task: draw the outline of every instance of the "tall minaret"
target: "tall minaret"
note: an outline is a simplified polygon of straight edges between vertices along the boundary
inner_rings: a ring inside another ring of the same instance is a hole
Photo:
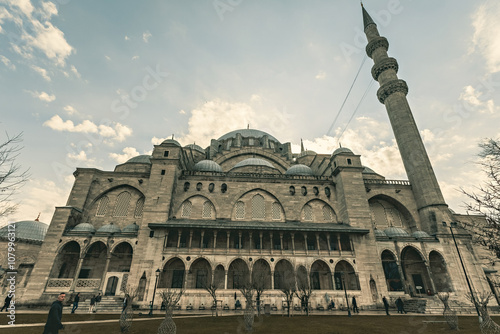
[[[398,65],[397,60],[388,56],[387,51],[389,46],[388,39],[380,36],[376,25],[362,5],[364,29],[368,42],[366,49],[367,55],[375,61],[371,71],[374,79],[381,85],[377,92],[377,96],[380,102],[385,105],[405,168],[409,180],[411,184],[423,230],[431,234],[437,233],[442,221],[450,221],[451,215],[445,202],[416,124],[406,97],[408,90],[407,83],[397,77]]]

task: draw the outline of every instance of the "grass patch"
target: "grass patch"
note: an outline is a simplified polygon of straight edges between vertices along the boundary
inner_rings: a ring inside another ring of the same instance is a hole
[[[290,334],[300,333],[335,334],[350,334],[369,333],[373,334],[420,333],[432,334],[437,333],[451,333],[446,323],[427,323],[423,321],[443,320],[442,316],[413,316],[409,315],[399,316],[367,316],[359,315],[349,318],[343,315],[329,316],[302,316],[295,316],[291,318],[279,316],[262,316],[255,319],[253,334],[285,333]],[[177,326],[177,333],[181,334],[224,333],[245,333],[243,315],[226,317],[195,317],[174,319]],[[120,333],[118,322],[110,323],[79,325],[66,325],[66,329],[59,333]],[[134,322],[130,333],[137,334],[156,333],[158,327],[162,319]],[[479,326],[477,317],[459,317],[460,333],[479,333]],[[14,334],[38,334],[42,331],[40,327],[14,328],[8,330]],[[69,316],[77,317],[86,315],[65,315],[62,322],[74,320]],[[117,319],[119,315],[108,315],[108,319]],[[500,317],[494,317],[495,321],[500,321]],[[106,314],[98,315],[99,316],[106,318]],[[87,315],[88,319],[92,315]]]

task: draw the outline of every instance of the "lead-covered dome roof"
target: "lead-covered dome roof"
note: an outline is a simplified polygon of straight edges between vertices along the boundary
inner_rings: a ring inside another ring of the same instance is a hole
[[[350,154],[354,155],[354,154],[349,148],[343,147],[339,147],[341,148],[337,148],[332,154],[332,155],[336,155],[342,153],[346,154]]]
[[[310,150],[306,150],[304,151],[303,151],[297,155],[297,158],[301,158],[301,157],[313,155],[317,155],[318,154],[314,151]]]
[[[416,231],[412,233],[412,237],[419,238],[428,238],[432,237],[426,232],[424,231]]]
[[[199,171],[222,172],[223,172],[222,167],[217,163],[211,160],[202,160],[195,164],[194,169],[194,170]]]
[[[269,139],[275,141],[279,143],[279,140],[278,140],[273,136],[263,131],[258,130],[254,129],[238,129],[240,130],[235,130],[228,133],[218,138],[218,141],[220,141],[236,137],[236,134],[240,133],[242,137],[249,137],[260,138],[264,136],[268,136]]]
[[[301,175],[306,176],[313,175],[313,173],[312,169],[308,166],[302,164],[298,164],[290,167],[285,173],[287,175]]]
[[[123,228],[122,232],[125,233],[137,233],[139,229],[139,227],[135,222],[129,225],[124,228]]]
[[[151,164],[151,160],[149,160],[153,157],[149,155],[141,155],[134,157],[128,160],[126,163],[136,163]]]
[[[121,229],[117,226],[111,223],[109,224],[104,225],[96,231],[98,232],[96,233],[121,233]]]
[[[48,229],[48,225],[37,220],[33,221],[23,221],[15,222],[15,237],[17,240],[34,241],[43,241]],[[0,229],[0,238],[7,238],[9,231],[8,224]]]
[[[263,166],[273,168],[275,168],[271,163],[265,160],[258,158],[248,158],[237,163],[233,168],[237,168],[247,166]]]
[[[201,147],[199,145],[193,144],[189,144],[185,146],[185,148],[189,148],[193,150],[195,150],[201,153],[205,153],[205,150]]]
[[[383,231],[375,228],[374,231],[375,236],[378,237],[386,237],[387,239],[387,234]]]
[[[167,139],[162,142],[162,145],[168,144],[169,145],[181,146],[179,142],[173,139]]]
[[[75,232],[90,233],[95,233],[96,231],[96,230],[92,224],[88,223],[81,223],[77,225],[72,229],[71,228],[71,232]]]
[[[393,237],[407,237],[411,236],[408,233],[408,232],[401,228],[397,227],[390,227],[384,230],[384,231],[387,236],[392,238]]]

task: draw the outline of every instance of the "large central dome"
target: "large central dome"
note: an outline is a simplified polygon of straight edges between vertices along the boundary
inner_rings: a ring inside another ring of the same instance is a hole
[[[218,138],[218,141],[225,140],[227,139],[236,137],[236,134],[241,134],[241,136],[246,138],[249,137],[260,138],[264,136],[268,136],[269,139],[277,142],[280,143],[275,137],[263,131],[258,130],[254,129],[238,129],[240,130],[235,130],[228,133]]]

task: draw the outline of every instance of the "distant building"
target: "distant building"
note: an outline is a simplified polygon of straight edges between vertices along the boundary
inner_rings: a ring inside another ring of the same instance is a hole
[[[243,301],[237,287],[249,281],[261,281],[266,289],[262,302],[281,307],[282,295],[280,289],[294,277],[306,278],[314,290],[312,305],[325,305],[332,298],[338,306],[344,304],[344,288],[361,306],[371,307],[381,303],[382,296],[410,298],[445,291],[452,292],[452,298],[465,302],[464,295],[468,290],[464,275],[448,225],[457,218],[446,205],[406,99],[407,85],[397,77],[398,61],[387,56],[388,41],[379,35],[375,24],[363,8],[363,19],[368,40],[367,53],[375,62],[371,73],[381,86],[377,93],[380,102],[386,106],[409,180],[389,180],[362,164],[361,157],[347,148],[339,148],[329,155],[304,150],[292,154],[290,143],[283,143],[268,133],[254,129],[235,130],[211,141],[206,149],[194,144],[183,147],[172,138],[154,146],[152,156],[142,155],[116,166],[113,172],[79,167],[74,173],[75,181],[66,205],[57,207],[23,299],[48,301],[61,291],[120,295],[127,284],[138,289],[137,302],[145,307],[153,299],[154,289],[185,288],[186,292],[181,301],[181,307],[211,305],[211,299],[202,287],[213,282],[219,284],[222,303],[234,308],[235,294]],[[457,230],[457,240],[474,289],[489,292],[490,287],[471,245],[471,235]],[[154,302],[158,307],[161,302],[157,297]]]

